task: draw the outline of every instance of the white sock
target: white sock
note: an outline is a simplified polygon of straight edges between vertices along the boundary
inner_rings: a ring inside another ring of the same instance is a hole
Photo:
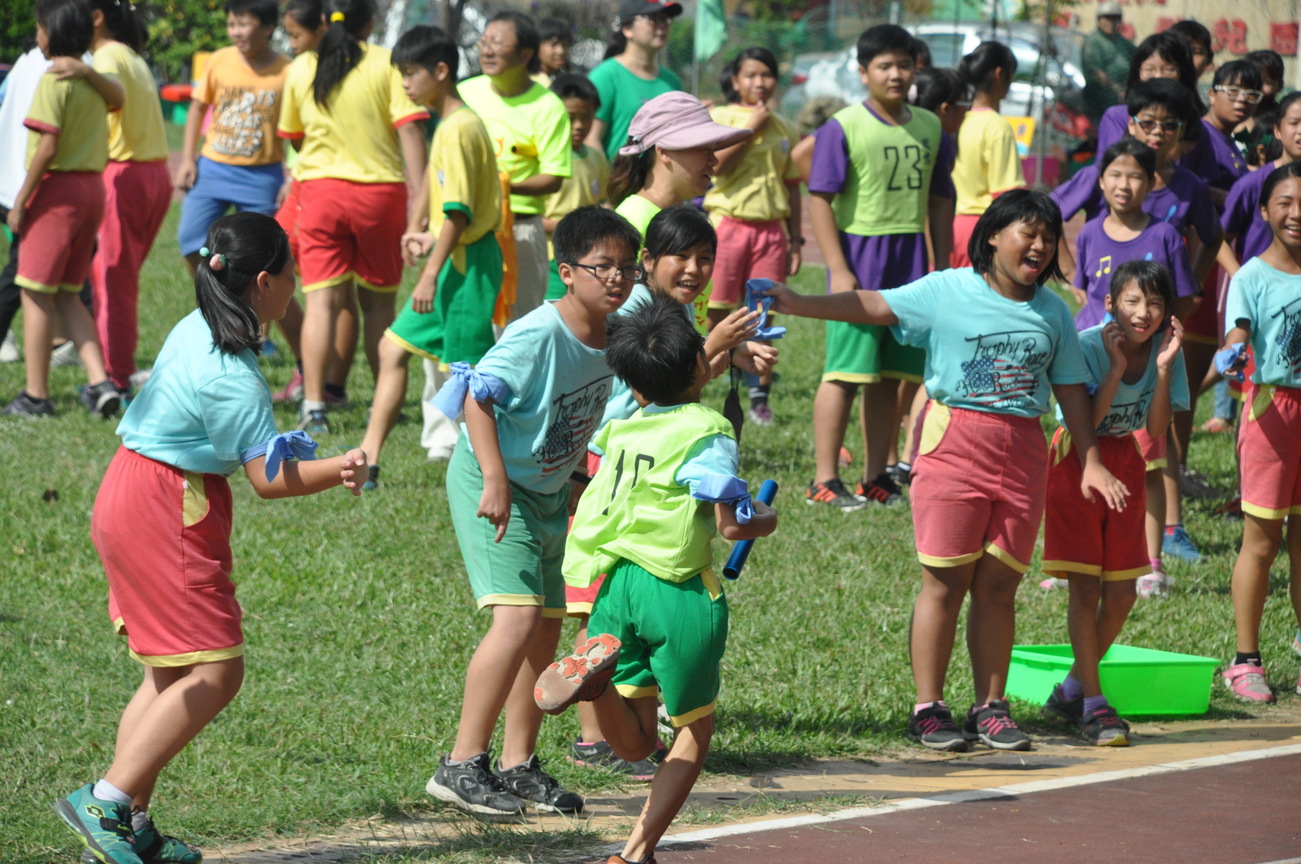
[[[313,401],[304,399],[302,403],[301,414],[305,416],[313,411],[325,411],[325,401]]]
[[[105,779],[100,779],[94,786],[92,792],[93,796],[99,799],[122,804],[130,805],[132,798]]]

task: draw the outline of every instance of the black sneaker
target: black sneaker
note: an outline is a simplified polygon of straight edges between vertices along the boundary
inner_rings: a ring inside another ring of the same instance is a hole
[[[582,813],[584,803],[581,797],[560,787],[558,782],[542,769],[538,758],[535,753],[526,762],[508,769],[498,768],[495,773],[498,779],[510,793],[540,810],[568,814]]]
[[[91,414],[99,416],[104,419],[109,419],[117,413],[121,405],[121,394],[111,380],[107,379],[95,385],[85,385],[79,389],[79,397],[81,402]]]
[[[572,764],[606,770],[623,775],[634,781],[653,781],[658,761],[662,761],[666,751],[658,750],[651,758],[630,762],[619,757],[614,753],[608,742],[604,740],[590,743],[576,740],[572,747],[571,754],[566,757]],[[655,755],[660,756],[658,760],[653,759]]]
[[[865,505],[865,500],[849,492],[840,479],[834,478],[825,482],[812,482],[806,490],[806,504],[824,503],[829,504],[845,513],[861,510]]]
[[[950,710],[939,702],[934,702],[909,717],[907,728],[909,738],[931,749],[944,751],[967,752],[971,746],[953,720]]]
[[[1000,699],[991,701],[977,713],[974,706],[968,713],[963,729],[963,735],[969,741],[979,741],[994,749],[1005,750],[1028,750],[1031,746],[1029,736],[1018,728],[1010,716],[1009,704],[1006,700]]]
[[[29,396],[26,391],[22,391],[0,411],[3,415],[23,417],[32,419],[56,415],[53,403],[49,398],[37,399]]]
[[[467,812],[488,815],[519,815],[525,810],[525,803],[507,789],[503,782],[491,771],[489,755],[485,752],[454,766],[446,756],[442,758],[436,771],[426,785],[426,792],[436,798],[453,804]]]
[[[898,503],[902,496],[902,491],[888,473],[884,472],[872,480],[860,482],[857,491],[858,497],[868,502],[888,506]]]
[[[899,488],[910,485],[911,479],[911,467],[904,463],[899,463],[887,466],[885,473]]]
[[[1042,710],[1043,715],[1057,718],[1078,726],[1083,720],[1083,707],[1084,703],[1082,695],[1074,699],[1070,699],[1065,696],[1063,687],[1059,684],[1054,686],[1052,691]]]
[[[1080,733],[1087,740],[1097,746],[1129,746],[1129,726],[1109,704],[1097,709],[1080,723]]]

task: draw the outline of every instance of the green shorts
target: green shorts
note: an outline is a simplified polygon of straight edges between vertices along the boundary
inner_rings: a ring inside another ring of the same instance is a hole
[[[569,486],[554,494],[540,494],[512,484],[510,518],[505,536],[500,543],[495,542],[497,529],[486,519],[476,515],[483,489],[483,478],[480,468],[463,435],[448,465],[447,484],[449,506],[458,543],[478,607],[503,606],[542,606],[544,617],[564,618],[566,611],[565,585],[561,569],[568,525]]]
[[[563,298],[567,292],[567,287],[561,278],[558,271],[558,263],[554,258],[550,261],[549,268],[549,275],[546,293],[545,300],[558,300]]]
[[[409,299],[384,335],[411,353],[446,364],[459,361],[476,364],[494,343],[492,316],[501,285],[503,261],[500,247],[494,234],[490,232],[477,241],[455,251],[443,267],[437,278],[433,309],[423,314],[415,312]]]
[[[660,695],[674,727],[682,727],[713,712],[720,687],[720,664],[725,650],[728,628],[728,606],[717,576],[709,569],[679,584],[663,580],[628,560],[620,560],[611,570],[594,603],[588,629],[589,634],[611,633],[622,641],[622,650],[612,682],[626,699]]]
[[[826,323],[826,357],[822,380],[860,384],[877,382],[884,378],[922,382],[924,373],[925,350],[900,344],[888,327],[881,325],[867,325],[834,321]]]

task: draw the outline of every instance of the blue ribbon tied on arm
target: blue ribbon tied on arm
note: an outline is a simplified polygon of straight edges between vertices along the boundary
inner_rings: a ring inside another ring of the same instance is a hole
[[[772,280],[764,278],[748,279],[745,285],[746,298],[745,305],[751,310],[757,310],[761,312],[759,327],[755,333],[754,339],[761,341],[770,341],[781,338],[786,332],[786,328],[782,326],[768,326],[768,316],[773,300],[772,296],[765,296],[765,292],[770,290],[776,285]]]
[[[430,401],[437,409],[454,421],[462,412],[467,392],[478,402],[501,401],[507,389],[501,380],[489,374],[481,374],[465,361],[457,361],[449,365],[450,377]]]
[[[744,480],[731,475],[721,474],[709,474],[699,480],[691,496],[697,499],[710,502],[729,504],[734,507],[737,524],[745,525],[750,522],[754,514],[752,498],[748,490],[748,483]]]
[[[242,461],[246,463],[261,456],[265,456],[265,468],[267,481],[274,481],[279,474],[282,462],[289,460],[310,461],[315,460],[319,444],[304,431],[296,430],[275,435],[266,442],[251,447],[242,454]]]
[[[1244,380],[1242,369],[1246,362],[1245,354],[1246,348],[1246,342],[1229,344],[1214,355],[1214,365],[1217,371],[1224,377],[1240,382]]]

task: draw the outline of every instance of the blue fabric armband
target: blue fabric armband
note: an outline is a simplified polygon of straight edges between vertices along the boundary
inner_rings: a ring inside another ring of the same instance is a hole
[[[745,285],[746,296],[745,305],[752,310],[757,310],[761,312],[758,329],[755,333],[753,339],[760,341],[770,341],[781,338],[786,332],[786,328],[782,326],[767,327],[769,311],[774,298],[763,294],[776,286],[772,280],[764,278],[748,279]]]
[[[315,454],[319,445],[305,431],[295,430],[274,436],[267,441],[249,448],[242,453],[242,462],[246,463],[262,456],[266,457],[265,468],[267,480],[272,482],[278,476],[282,462],[288,460],[312,461],[316,458]]]
[[[738,524],[747,524],[753,518],[753,506],[747,482],[732,475],[722,474],[709,474],[699,480],[691,494],[696,499],[708,502],[730,504],[734,506]]]
[[[1246,362],[1245,352],[1246,348],[1246,342],[1229,344],[1214,355],[1214,365],[1217,371],[1226,378],[1238,381],[1244,381],[1242,369]]]
[[[458,361],[449,365],[450,377],[430,402],[450,419],[455,419],[462,413],[467,393],[480,403],[492,401],[501,403],[509,393],[509,388],[502,380],[488,373],[480,373],[469,364],[463,361]]]

